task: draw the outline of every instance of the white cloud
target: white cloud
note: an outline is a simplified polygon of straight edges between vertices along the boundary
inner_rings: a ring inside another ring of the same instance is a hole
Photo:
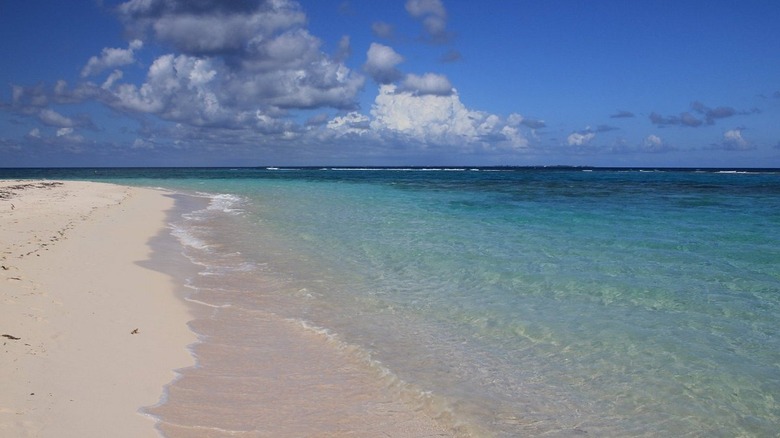
[[[357,96],[365,81],[363,76],[351,71],[343,62],[350,52],[349,37],[342,37],[337,53],[331,58],[321,51],[322,42],[305,30],[306,16],[297,2],[285,0],[227,2],[214,0],[187,1],[183,0],[130,0],[118,8],[130,32],[149,32],[178,51],[158,57],[149,69],[145,84],[119,83],[118,78],[111,77],[103,85],[114,94],[100,97],[108,104],[125,110],[157,114],[166,119],[197,126],[214,125],[234,128],[248,122],[264,131],[270,124],[258,123],[254,115],[259,111],[272,118],[287,117],[289,109],[313,109],[328,107],[344,110],[354,109],[357,105]]]
[[[51,126],[62,127],[72,127],[76,125],[76,124],[72,119],[61,114],[53,110],[49,109],[42,109],[38,115],[40,120],[45,124]]]
[[[306,18],[297,2],[286,0],[240,1],[130,0],[117,7],[130,35],[151,39],[147,43],[172,50],[154,59],[142,81],[119,68],[135,61],[136,52],[145,45],[137,38],[124,49],[107,48],[87,62],[81,74],[89,78],[72,87],[60,80],[52,91],[46,87],[13,87],[13,110],[38,119],[54,129],[62,145],[84,140],[77,132],[95,125],[84,115],[65,116],[47,106],[98,101],[121,112],[148,114],[176,123],[150,137],[151,128],[143,128],[131,148],[200,147],[214,151],[226,145],[273,150],[281,140],[295,139],[301,148],[328,143],[336,150],[340,135],[349,136],[368,149],[390,146],[399,151],[407,144],[412,148],[462,149],[466,151],[509,150],[528,148],[528,127],[544,127],[544,123],[513,114],[506,118],[465,107],[447,76],[433,73],[403,75],[397,68],[405,59],[390,46],[374,43],[367,51],[364,69],[381,85],[369,114],[357,112],[357,97],[367,77],[348,68],[345,63],[350,51],[349,37],[342,37],[332,57],[322,52],[323,43],[306,30]],[[440,0],[412,0],[405,3],[410,14],[422,21],[431,36],[446,33],[446,12]],[[312,110],[306,114],[317,114],[304,123],[296,109]],[[379,26],[375,29],[388,35],[391,28]],[[101,73],[107,77],[101,82],[90,78]],[[330,117],[333,108],[339,111],[337,117]],[[32,130],[27,136],[43,134]]]
[[[479,113],[471,112],[461,103],[457,94],[446,97],[431,95],[416,96],[409,93],[397,93],[395,85],[383,85],[380,90],[371,111],[373,119],[370,126],[377,131],[388,130],[404,133],[422,141],[430,141],[440,143],[451,137],[459,137],[469,140],[475,139],[477,135],[475,120],[482,120],[485,116]]]
[[[519,126],[526,119],[521,114],[513,113],[507,117],[507,121],[508,125],[513,126]]]
[[[581,132],[577,132],[570,134],[567,138],[567,144],[570,146],[580,146],[585,145],[595,138],[596,133],[592,132],[587,132],[579,133]]]
[[[395,67],[405,59],[390,47],[377,43],[372,43],[367,53],[367,60],[363,67],[366,72],[378,83],[383,84],[388,84],[400,78],[402,74]]]
[[[101,86],[101,88],[107,90],[111,88],[117,81],[123,78],[123,74],[121,70],[114,70],[107,78]]]
[[[106,69],[127,65],[135,62],[134,52],[143,48],[143,42],[137,39],[130,42],[127,49],[113,48],[104,48],[101,53],[100,57],[95,56],[91,57],[80,73],[82,77],[88,77],[99,73]]]
[[[364,115],[354,111],[342,116],[336,117],[327,122],[327,128],[342,134],[364,134],[368,132],[370,127],[370,119]]]
[[[652,134],[646,137],[643,142],[644,150],[648,152],[658,153],[671,151],[677,149],[665,141],[660,137],[656,135]]]
[[[400,87],[400,91],[409,92],[413,94],[425,95],[450,96],[454,91],[451,83],[445,76],[431,73],[427,73],[422,76],[411,74],[407,75]]]
[[[322,51],[323,42],[310,34],[305,27],[307,20],[299,4],[290,0],[237,1],[205,0],[130,0],[116,7],[128,34],[137,37],[124,48],[107,48],[85,64],[82,73],[86,80],[72,87],[60,80],[52,90],[42,84],[30,87],[12,86],[11,110],[56,128],[95,127],[87,115],[65,116],[51,108],[51,104],[74,104],[97,101],[122,112],[154,115],[164,120],[177,122],[182,128],[177,131],[177,138],[185,138],[189,144],[210,145],[219,136],[230,135],[234,142],[244,141],[249,144],[299,138],[301,133],[314,134],[325,127],[327,116],[317,125],[298,125],[293,110],[302,109],[320,111],[325,108],[352,112],[358,105],[358,95],[365,84],[366,76],[349,68],[344,64],[351,51],[349,36],[342,37],[335,52],[330,56]],[[172,49],[152,61],[144,79],[136,80],[121,67],[133,62],[147,37],[153,39],[148,42]],[[388,47],[389,58],[372,58],[373,66],[386,73],[403,59]],[[59,133],[62,140],[72,141],[79,136],[66,130]],[[352,118],[345,126],[356,132],[362,125]],[[94,84],[90,78],[105,72],[105,79]],[[190,137],[181,133],[189,129]]]
[[[441,1],[439,0],[408,0],[405,6],[408,13],[415,18],[422,19],[423,25],[427,34],[435,42],[441,42],[446,41],[449,37],[448,33],[446,29],[447,13]]]
[[[149,69],[146,82],[140,87],[129,84],[123,84],[117,87],[116,93],[117,101],[112,105],[138,112],[155,113],[172,120],[187,120],[196,125],[217,121],[221,113],[219,103],[215,93],[209,88],[209,82],[214,79],[217,73],[210,61],[184,55],[164,55],[157,59]]]
[[[483,112],[470,110],[463,105],[455,91],[446,96],[429,94],[417,95],[407,92],[399,92],[395,85],[382,85],[371,110],[372,119],[370,123],[371,129],[378,134],[401,134],[414,141],[425,144],[457,146],[468,146],[492,144],[505,147],[515,148],[527,146],[527,141],[516,128],[510,127],[497,116]]]
[[[256,110],[254,120],[255,127],[258,131],[267,134],[276,134],[281,135],[284,137],[288,137],[292,136],[295,129],[292,122],[270,116],[259,110]]]
[[[56,131],[56,136],[59,137],[67,136],[73,133],[73,128],[67,127],[65,128],[61,128]]]
[[[731,150],[748,150],[754,148],[742,135],[742,129],[738,128],[724,132],[723,138],[722,145],[724,149]]]
[[[502,127],[500,132],[502,136],[506,138],[506,144],[510,146],[513,149],[524,149],[529,146],[529,142],[527,138],[522,134],[518,127],[514,126],[507,125]]]
[[[259,72],[274,70],[293,69],[304,69],[313,63],[320,61],[324,56],[319,49],[321,44],[320,40],[309,34],[305,29],[292,29],[277,35],[259,36],[250,41],[247,47],[247,51],[241,59],[243,69]]]
[[[648,135],[645,140],[645,146],[649,148],[656,148],[661,145],[663,144],[663,142],[661,138],[655,135]]]

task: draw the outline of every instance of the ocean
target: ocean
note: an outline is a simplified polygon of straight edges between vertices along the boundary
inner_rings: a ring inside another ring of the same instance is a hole
[[[381,389],[385,403],[401,403],[431,417],[456,436],[775,437],[780,429],[780,170],[533,168],[317,168],[0,170],[0,177],[77,178],[163,188],[178,200],[160,250],[186,257],[157,266],[176,275],[198,316],[190,326],[201,338],[194,350],[199,364],[172,383],[162,404],[147,411],[160,418],[167,436],[266,436],[259,415],[262,406],[279,408],[274,421],[307,424],[313,430],[299,429],[300,436],[341,436],[315,433],[319,419],[316,406],[302,419],[275,394],[285,388],[335,384],[335,375],[316,382],[302,378],[273,386],[266,378],[273,363],[310,364],[306,372],[316,376],[320,369],[360,369],[376,382],[354,381],[354,406],[368,398],[360,389],[363,382]]]

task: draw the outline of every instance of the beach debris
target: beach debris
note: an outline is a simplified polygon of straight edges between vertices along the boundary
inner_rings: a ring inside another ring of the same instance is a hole
[[[31,188],[36,189],[46,189],[59,186],[64,183],[58,182],[38,182],[36,183],[30,183],[13,185],[7,186],[0,188],[0,199],[8,199],[13,198],[16,194],[15,192]],[[15,205],[11,204],[11,210],[15,209]]]
[[[130,334],[137,334],[139,333],[139,329],[137,328],[136,328],[130,332],[132,333]]]
[[[1,336],[11,340],[19,340],[22,338],[7,334],[2,334]]]

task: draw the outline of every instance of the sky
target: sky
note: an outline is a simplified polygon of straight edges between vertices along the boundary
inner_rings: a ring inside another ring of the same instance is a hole
[[[241,0],[76,0],[70,1],[0,0],[0,167],[183,166],[253,166],[558,165],[674,167],[780,167],[780,2],[773,0]]]

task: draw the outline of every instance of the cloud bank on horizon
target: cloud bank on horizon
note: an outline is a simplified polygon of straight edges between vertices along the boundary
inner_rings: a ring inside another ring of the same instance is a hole
[[[88,7],[109,13],[100,17],[123,32],[123,45],[106,45],[90,54],[74,49],[82,57],[65,66],[52,62],[49,80],[25,84],[25,76],[3,77],[11,86],[7,95],[0,95],[0,167],[47,165],[199,165],[437,164],[500,165],[556,164],[780,167],[780,33],[765,9],[778,14],[780,8],[763,2],[747,2],[740,13],[725,7],[704,20],[707,26],[722,21],[738,28],[722,35],[732,45],[717,53],[696,55],[688,66],[680,55],[704,46],[680,42],[681,33],[670,35],[683,49],[664,47],[665,40],[648,47],[626,47],[616,36],[648,44],[657,28],[634,29],[630,15],[605,17],[605,10],[591,10],[583,17],[571,1],[545,7],[487,1],[476,11],[463,1],[409,0],[396,2],[261,0],[129,0],[111,5],[100,3]],[[704,69],[700,64],[715,56],[755,60],[732,71],[717,70],[723,60]],[[666,59],[647,77],[625,75],[629,71]],[[619,3],[607,2],[619,9],[611,14],[643,14]],[[575,24],[578,17],[608,19],[606,23]],[[24,39],[35,29],[24,28],[9,37]],[[0,5],[0,22],[14,20],[2,11],[7,5]],[[680,22],[666,25],[683,32],[684,10]],[[675,11],[663,11],[649,18],[662,19]],[[752,19],[760,14],[768,24],[765,28]],[[544,29],[554,24],[565,37]],[[95,30],[97,44],[107,33]],[[764,41],[751,39],[763,31]]]

